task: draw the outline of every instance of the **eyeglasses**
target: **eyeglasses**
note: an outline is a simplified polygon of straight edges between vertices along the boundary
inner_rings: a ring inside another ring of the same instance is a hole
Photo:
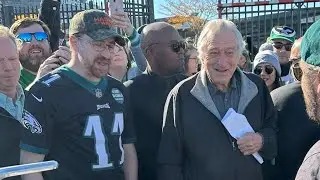
[[[186,43],[183,41],[178,41],[174,42],[168,43],[170,48],[171,48],[172,51],[176,53],[180,52],[180,49],[186,49]],[[164,44],[162,43],[153,43],[149,46],[156,44]]]
[[[291,49],[293,45],[294,44],[285,44],[277,42],[278,43],[274,43],[272,44],[274,48],[275,47],[277,49],[282,49],[283,45],[284,46],[286,51],[291,51]]]
[[[259,66],[254,69],[254,74],[259,75],[261,74],[263,70],[269,75],[273,73],[274,69],[272,66],[267,65],[267,66],[262,67],[264,66]]]
[[[108,49],[109,52],[114,52],[115,46],[116,46],[115,43],[107,43],[103,41],[97,41],[89,40],[82,38],[81,39],[83,40],[90,44],[91,44],[91,45],[95,51],[99,52],[103,52],[104,50]]]
[[[33,33],[22,33],[16,36],[19,39],[24,43],[27,42],[31,42],[32,40],[32,36],[34,36],[37,41],[43,41],[48,39],[48,37],[47,33],[43,32],[37,32]]]
[[[176,43],[171,43],[170,46],[172,50],[172,51],[178,53],[176,52],[180,52],[181,47],[182,49],[186,49],[186,43],[184,42],[174,42]]]

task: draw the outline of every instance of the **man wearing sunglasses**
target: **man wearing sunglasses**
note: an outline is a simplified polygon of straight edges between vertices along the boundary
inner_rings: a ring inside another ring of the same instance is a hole
[[[288,84],[294,81],[293,77],[290,73],[290,68],[291,64],[289,61],[291,49],[296,37],[296,31],[293,29],[287,26],[277,26],[272,29],[272,30],[269,38],[270,42],[273,46],[273,48],[274,52],[278,55],[280,64],[281,66],[281,73],[282,71],[281,77],[282,81],[286,84]]]
[[[157,168],[156,161],[159,143],[160,142],[164,103],[171,89],[184,78],[184,55],[185,43],[175,28],[167,23],[161,22],[149,24],[143,29],[141,35],[141,46],[148,63],[147,71],[143,74],[125,83],[129,90],[131,99],[131,107],[137,138],[136,146],[137,150],[139,167],[139,180],[152,180],[157,179]]]
[[[137,180],[137,159],[134,145],[135,137],[131,117],[128,110],[129,106],[129,99],[127,91],[121,82],[107,75],[109,71],[111,61],[113,57],[116,44],[123,46],[125,42],[122,36],[117,33],[112,25],[112,20],[105,12],[97,10],[86,10],[76,14],[71,21],[69,29],[69,38],[72,57],[69,63],[44,76],[29,88],[25,103],[25,110],[22,122],[25,127],[20,145],[21,151],[21,163],[37,162],[49,159],[53,159],[59,162],[59,170],[41,174],[39,173],[23,176],[23,180],[53,180],[57,179],[80,180],[102,179],[119,180]]]
[[[158,152],[158,180],[210,180],[214,179],[225,180],[263,180],[261,164],[251,155],[259,153],[264,161],[273,159],[277,153],[276,128],[276,113],[268,90],[263,80],[255,75],[241,71],[237,66],[245,46],[242,36],[234,23],[227,20],[218,19],[210,21],[206,24],[198,39],[197,46],[203,69],[197,74],[179,83],[170,93],[165,104],[164,111],[163,126],[161,140]],[[241,127],[236,121],[244,116],[255,132],[243,133],[238,129],[239,135],[232,137],[222,122],[230,108],[242,115],[233,116],[230,123],[236,129]]]
[[[65,47],[61,47],[56,51],[53,54],[50,47],[50,31],[48,27],[41,21],[36,19],[29,18],[25,18],[15,22],[11,27],[10,30],[22,44],[19,47],[19,57],[22,67],[20,79],[19,81],[23,88],[25,88],[34,81],[37,75],[40,77],[58,67],[66,63],[70,60],[70,54],[69,49]]]

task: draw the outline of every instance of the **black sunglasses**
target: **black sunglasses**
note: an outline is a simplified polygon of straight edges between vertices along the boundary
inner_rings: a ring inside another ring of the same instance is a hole
[[[271,44],[274,46],[272,47],[275,47],[277,49],[282,49],[283,45],[284,46],[286,51],[291,51],[291,49],[293,45],[294,44],[290,44],[276,43]]]
[[[172,50],[172,51],[177,53],[180,52],[181,47],[182,49],[186,49],[186,43],[184,42],[173,42],[175,43],[171,43],[170,46]]]
[[[172,42],[168,43],[170,48],[171,48],[172,51],[176,53],[180,52],[181,47],[182,49],[186,49],[186,45],[187,46],[185,42],[183,41],[175,41],[177,42]],[[164,44],[162,43],[152,43],[150,46],[152,45],[159,44]]]
[[[274,70],[272,66],[267,66],[261,67],[263,66],[259,66],[254,69],[254,74],[259,75],[262,73],[263,69],[264,69],[264,70],[268,75],[272,74]]]

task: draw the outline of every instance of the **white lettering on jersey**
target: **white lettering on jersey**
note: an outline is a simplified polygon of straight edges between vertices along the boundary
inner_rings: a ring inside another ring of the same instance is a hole
[[[124,127],[124,120],[123,113],[115,113],[115,118],[112,131],[112,134],[121,135],[123,131]]]
[[[110,154],[109,147],[108,139],[103,129],[103,120],[100,116],[96,115],[92,115],[88,117],[86,125],[84,132],[84,136],[90,138],[94,138],[95,145],[95,149],[97,156],[97,163],[92,165],[93,170],[94,169],[113,168],[114,163],[110,161],[112,154]],[[119,113],[115,113],[112,127],[111,132],[112,135],[120,135],[119,138],[119,146],[121,153],[121,158],[119,163],[121,166],[124,162],[124,150],[122,144],[121,134],[123,131],[123,121],[124,123],[123,117],[124,117],[122,112],[117,112]]]
[[[101,105],[97,105],[97,110],[104,109],[110,109],[109,103],[108,103]]]
[[[121,104],[125,103],[124,102],[124,97],[120,90],[116,88],[114,88],[111,90],[112,96],[116,101],[117,102]]]
[[[93,165],[92,166],[93,169],[110,168],[114,167],[113,166],[113,163],[109,161],[110,152],[109,154],[108,141],[103,133],[101,119],[98,115],[92,115],[94,116],[89,116],[87,123],[87,125],[85,129],[84,136],[89,137],[94,137],[95,141],[95,149],[98,156],[98,163]]]
[[[57,74],[54,74],[50,76],[50,78],[44,81],[42,81],[42,83],[49,87],[51,86],[50,82],[51,83],[61,78],[61,76]]]

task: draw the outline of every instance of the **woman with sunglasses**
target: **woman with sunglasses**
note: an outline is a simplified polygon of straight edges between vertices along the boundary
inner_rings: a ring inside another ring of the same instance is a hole
[[[282,82],[281,81],[281,68],[278,57],[275,53],[269,50],[259,52],[256,56],[253,63],[253,72],[264,80],[270,92],[275,89],[281,86]]]

